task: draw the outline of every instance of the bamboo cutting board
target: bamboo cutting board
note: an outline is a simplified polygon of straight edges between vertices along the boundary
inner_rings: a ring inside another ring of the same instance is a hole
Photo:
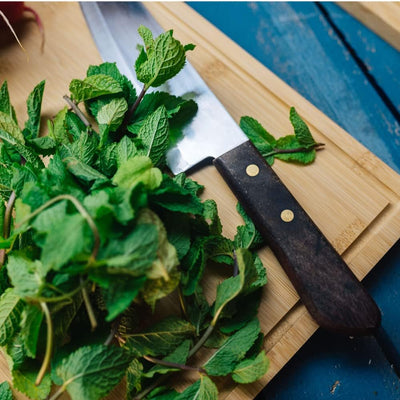
[[[318,154],[315,164],[305,167],[276,161],[274,169],[318,226],[348,263],[359,279],[363,278],[400,237],[400,177],[338,126],[209,23],[183,3],[146,3],[149,9],[165,29],[174,29],[175,35],[184,43],[193,42],[198,46],[189,56],[191,62],[237,122],[242,115],[250,115],[256,118],[274,135],[278,136],[293,132],[289,120],[289,108],[293,105],[308,124],[316,140],[326,144],[326,148]],[[89,64],[97,64],[101,61],[78,5],[74,3],[31,3],[43,18],[46,34],[45,52],[40,54],[40,38],[34,23],[27,23],[20,35],[30,59],[13,43],[0,48],[0,81],[7,79],[12,100],[20,120],[24,121],[26,96],[39,80],[46,79],[45,97],[43,111],[48,118],[65,105],[61,97],[68,92],[69,81],[73,78],[83,78]],[[263,330],[266,334],[265,346],[271,365],[268,374],[255,384],[236,387],[231,381],[222,383],[220,398],[232,400],[251,399],[264,387],[318,328],[300,302],[294,289],[269,249],[260,250],[260,255],[267,269],[269,282],[265,289],[259,316]],[[207,187],[205,196],[214,198],[218,203],[225,234],[232,237],[238,224],[242,223],[235,210],[236,199],[211,165],[192,176]],[[0,359],[0,381],[10,378],[5,360]],[[115,400],[123,398],[122,388],[117,388],[108,398]],[[17,399],[25,399],[21,394]]]
[[[363,23],[370,29],[380,36],[398,50],[400,51],[400,2],[338,2],[337,4],[354,17]]]

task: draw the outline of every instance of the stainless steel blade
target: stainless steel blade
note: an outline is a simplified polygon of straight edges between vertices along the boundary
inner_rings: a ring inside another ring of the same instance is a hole
[[[234,148],[247,140],[247,138],[219,101],[211,91],[193,67],[188,62],[184,68],[175,78],[171,79],[163,89],[174,95],[193,99],[197,102],[199,109],[193,120],[184,127],[183,138],[167,153],[167,162],[173,173],[177,174],[193,167],[200,162],[208,158],[215,158]],[[89,2],[82,2],[81,7],[93,36],[100,54],[104,61],[115,62],[122,73],[132,80],[137,88],[141,86],[136,81],[133,73],[135,61],[138,55],[137,44],[142,44],[142,40],[137,32],[139,26],[144,25],[151,29],[155,35],[164,31],[141,3]]]

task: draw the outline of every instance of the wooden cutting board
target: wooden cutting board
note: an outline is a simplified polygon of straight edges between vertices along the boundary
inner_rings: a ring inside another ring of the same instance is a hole
[[[400,51],[400,2],[386,2],[338,2],[337,4],[353,16],[363,23],[370,29],[380,36],[398,50]]]
[[[279,136],[293,132],[288,118],[290,106],[294,106],[308,124],[316,140],[326,144],[326,148],[318,153],[315,164],[305,167],[276,161],[274,169],[315,222],[361,280],[400,237],[400,176],[391,169],[292,89],[186,5],[182,3],[146,3],[148,7],[164,28],[174,30],[176,36],[184,43],[192,42],[198,46],[189,55],[190,61],[237,122],[242,115],[250,115],[259,120],[273,135]],[[34,22],[28,22],[19,33],[29,58],[13,43],[0,48],[0,81],[7,80],[11,96],[21,122],[25,117],[25,100],[33,86],[41,80],[46,79],[45,97],[43,110],[46,117],[52,117],[64,104],[62,96],[68,92],[68,84],[72,78],[83,78],[89,64],[99,64],[101,60],[77,3],[30,3],[41,15],[45,27],[46,41],[44,53],[40,53],[40,38]],[[269,371],[258,383],[236,387],[231,383],[225,383],[221,390],[220,399],[251,399],[260,391],[313,334],[317,327],[299,300],[297,294],[270,250],[266,248],[259,253],[267,269],[269,282],[265,289],[259,316],[263,330],[266,334],[265,347],[271,363]],[[205,196],[214,198],[218,203],[225,234],[232,237],[238,224],[242,223],[235,210],[236,199],[211,165],[192,176],[207,187]],[[6,362],[0,359],[0,380],[10,379]],[[118,388],[108,397],[115,400],[123,398],[123,389]],[[17,395],[17,399],[25,399],[23,395]]]

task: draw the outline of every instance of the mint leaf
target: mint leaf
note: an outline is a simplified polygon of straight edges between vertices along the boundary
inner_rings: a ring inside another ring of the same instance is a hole
[[[135,67],[138,80],[145,84],[146,88],[159,86],[177,74],[183,67],[186,61],[185,52],[190,48],[184,48],[179,41],[172,37],[172,30],[161,34],[153,42],[147,29],[140,26],[139,31],[148,47],[146,57],[142,53],[139,60],[136,64]]]
[[[14,287],[14,294],[20,297],[28,299],[30,298],[34,298],[39,295],[45,284],[45,278],[47,271],[46,267],[38,260],[33,261],[15,252],[14,254],[10,255],[8,259],[7,266],[8,274]]]
[[[231,336],[210,358],[204,366],[207,374],[215,376],[226,376],[235,370],[237,363],[243,359],[246,353],[251,347],[257,338],[260,332],[260,327],[258,319],[254,319],[243,328]]]
[[[65,215],[62,221],[62,225],[63,229],[58,229],[57,235],[53,234],[51,231],[47,233],[46,238],[40,245],[42,247],[41,262],[48,268],[58,270],[64,265],[73,257],[85,251],[88,247],[88,243],[92,242],[93,238],[91,233],[87,233],[89,229],[85,220],[80,214],[75,214],[71,215]]]
[[[120,166],[129,159],[133,157],[133,156],[137,154],[137,149],[135,145],[131,139],[127,136],[124,136],[121,140],[117,145],[115,149],[116,161],[118,166]]]
[[[161,360],[172,363],[184,365],[188,357],[189,352],[191,344],[191,340],[185,340],[170,354]],[[166,374],[175,371],[179,371],[179,368],[174,368],[174,367],[157,364],[148,371],[143,373],[143,377],[149,378],[153,378],[157,374]]]
[[[79,102],[88,100],[97,97],[110,94],[120,93],[122,90],[121,86],[115,79],[110,76],[103,74],[98,74],[89,76],[82,80],[75,79],[71,81],[69,88],[70,91],[74,100],[79,103]]]
[[[178,396],[177,395],[176,400],[194,400],[192,399],[201,400],[218,400],[218,390],[215,384],[207,376],[201,375],[201,379],[196,382],[190,386],[183,392]]]
[[[33,361],[29,361],[24,364],[20,369],[12,371],[12,383],[14,388],[23,393],[33,400],[43,400],[47,399],[51,389],[51,381],[50,374],[45,374],[45,375],[40,385],[36,385],[35,383],[40,365],[39,365]]]
[[[110,132],[113,132],[117,130],[123,121],[125,113],[128,111],[128,106],[127,101],[123,98],[115,98],[100,108],[97,114],[96,119],[100,126],[103,125],[107,126]],[[101,142],[103,143],[105,142],[105,138],[102,138]]]
[[[155,166],[158,166],[164,164],[164,159],[168,144],[168,116],[164,106],[161,106],[145,119],[136,137],[140,140],[140,145],[139,152],[144,155],[150,158]]]
[[[25,124],[24,135],[28,138],[36,138],[39,136],[42,101],[45,83],[45,81],[41,81],[33,90],[28,97],[27,102],[27,109],[28,119]]]
[[[20,334],[25,348],[28,356],[32,358],[36,357],[37,346],[39,337],[40,329],[42,324],[43,318],[43,313],[41,309],[36,306],[32,304],[26,304],[22,313],[21,324],[21,330]]]
[[[11,388],[8,382],[7,381],[0,383],[0,399],[5,400],[12,400],[14,399],[13,394],[11,390]]]
[[[135,354],[140,355],[150,355],[152,356],[165,355],[170,353],[186,339],[192,336],[194,332],[193,326],[188,322],[176,317],[168,317],[153,326],[144,332],[127,335],[126,347]]]
[[[234,244],[236,248],[256,249],[262,245],[264,241],[261,235],[256,228],[252,220],[248,216],[244,210],[240,203],[237,203],[236,209],[243,219],[246,225],[237,227],[237,232],[234,238]]]
[[[294,129],[295,135],[300,145],[307,147],[314,146],[316,143],[312,136],[312,135],[308,127],[304,121],[296,111],[294,107],[291,107],[290,112],[290,120],[292,124]]]
[[[17,122],[13,116],[15,115],[13,108],[11,104],[8,90],[8,86],[7,81],[4,81],[1,87],[0,88],[0,112],[2,112],[8,115],[13,118],[15,122]]]
[[[312,163],[315,159],[316,155],[316,150],[311,147],[307,148],[302,145],[298,140],[296,136],[293,135],[289,135],[278,139],[274,153],[274,157],[284,161],[293,162],[297,162],[303,164],[308,164]]]
[[[140,183],[142,183],[147,189],[155,189],[162,183],[162,173],[158,168],[154,168],[150,159],[145,156],[139,156],[127,160],[127,161],[122,164],[113,178],[113,183],[124,189],[131,188]]]
[[[25,347],[21,337],[18,335],[14,335],[4,348],[4,352],[10,369],[12,371],[20,368],[26,360],[27,356]]]
[[[130,362],[130,357],[128,353],[122,349],[114,346],[94,345],[79,348],[61,361],[55,368],[54,374],[59,377],[62,383],[70,395],[72,400],[98,400],[105,396],[117,385],[124,375],[127,368]]]
[[[64,107],[63,109],[59,111],[52,121],[48,120],[48,135],[52,138],[58,143],[69,144],[69,140],[68,133],[66,127],[66,118],[68,111],[68,107]]]
[[[248,116],[243,116],[245,117],[241,117],[240,124],[241,128],[257,148],[262,148],[265,146],[265,142],[271,146],[274,146],[277,140],[268,132],[265,129],[258,121],[253,118]]]
[[[7,137],[6,135],[14,139],[16,144],[17,143],[24,144],[25,140],[23,135],[20,129],[14,120],[10,115],[0,111],[0,131],[2,132],[2,136],[1,139],[9,141],[11,140],[9,139],[10,140],[4,139],[3,138],[3,136]]]
[[[232,374],[232,379],[237,382],[245,384],[253,382],[261,378],[268,370],[269,365],[269,361],[264,352],[265,351],[261,351],[256,358],[252,359],[247,359],[237,364]]]
[[[72,156],[69,156],[62,159],[68,171],[78,178],[86,182],[92,182],[96,181],[98,185],[104,183],[108,181],[107,177],[85,163],[80,160],[76,157]]]
[[[142,389],[141,382],[143,370],[143,365],[135,358],[129,365],[126,375],[127,394],[127,398],[132,398],[134,394],[138,393]]]
[[[19,328],[19,325],[23,308],[23,304],[19,296],[15,292],[12,288],[8,288],[3,294],[0,298],[0,346],[4,346],[13,336]]]

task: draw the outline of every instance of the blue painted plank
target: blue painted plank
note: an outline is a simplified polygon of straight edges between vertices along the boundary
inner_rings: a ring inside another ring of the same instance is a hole
[[[335,4],[331,3],[324,3],[323,5],[336,25],[342,32],[347,40],[365,64],[370,72],[375,78],[378,84],[389,97],[398,112],[400,112],[400,52],[371,31],[358,21]],[[400,135],[399,131],[396,135]]]
[[[316,6],[311,3],[190,3],[190,5],[208,19],[270,69],[303,95],[393,168],[400,171],[400,146],[398,140],[399,125],[375,91],[364,77],[349,53],[332,30]],[[270,384],[259,399],[314,399],[336,397],[344,399],[361,398],[399,399],[400,393],[397,379],[376,343],[373,339],[360,339],[350,342],[332,336],[324,332],[318,332]],[[396,245],[376,268],[367,280],[368,287],[383,312],[384,326],[400,349],[400,333],[397,324],[399,319],[396,313],[400,305],[400,269],[400,245]],[[336,381],[340,381],[333,393],[329,392]],[[365,37],[365,28],[358,27],[361,31],[360,36]],[[341,10],[335,9],[335,19]],[[379,45],[376,51],[382,55]]]
[[[291,3],[251,2],[195,2],[189,4],[270,69],[341,126],[394,169],[400,172],[400,144],[396,133],[400,131],[400,126],[393,118],[382,101],[361,73],[348,52],[330,28],[314,3],[295,2]]]

